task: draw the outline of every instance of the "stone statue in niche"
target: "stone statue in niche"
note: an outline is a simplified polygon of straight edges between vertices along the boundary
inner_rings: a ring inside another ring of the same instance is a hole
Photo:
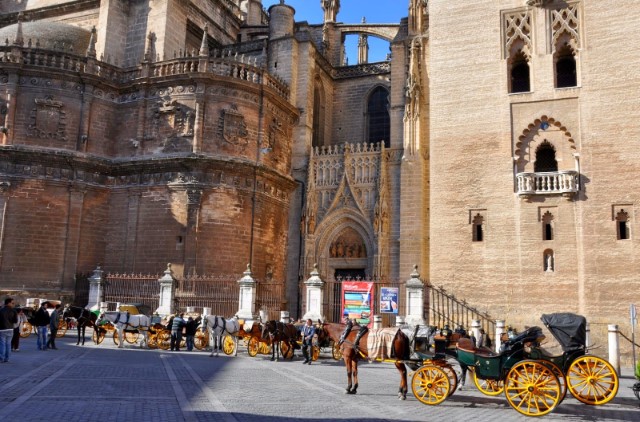
[[[554,258],[552,253],[548,253],[546,257],[546,272],[553,272],[554,270]]]
[[[315,230],[315,224],[316,226],[315,217],[313,213],[309,214],[308,225],[308,233],[310,234],[314,234]]]

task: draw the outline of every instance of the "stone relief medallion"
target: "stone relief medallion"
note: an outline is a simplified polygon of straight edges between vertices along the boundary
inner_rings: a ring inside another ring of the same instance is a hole
[[[242,152],[248,143],[248,132],[244,117],[238,110],[237,105],[231,105],[230,107],[222,111],[220,122],[222,135],[222,139],[228,144],[232,145]]]
[[[63,108],[63,103],[60,101],[55,101],[52,96],[47,96],[42,99],[35,99],[36,107],[32,109],[30,117],[30,122],[28,126],[28,135],[33,137],[66,140],[65,132],[66,120],[66,114]]]
[[[190,143],[183,138],[193,138],[194,132],[195,114],[193,110],[175,100],[166,100],[157,105],[154,111],[151,131],[153,138],[161,139],[164,152],[172,152],[185,151],[190,148]]]

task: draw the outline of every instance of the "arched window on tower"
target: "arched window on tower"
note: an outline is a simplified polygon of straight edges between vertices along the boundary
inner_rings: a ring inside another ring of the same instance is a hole
[[[627,212],[623,208],[616,214],[617,238],[619,240],[625,240],[630,238],[629,221],[629,217]]]
[[[534,172],[558,172],[558,164],[556,158],[556,152],[554,147],[549,142],[545,140],[536,150],[536,154],[534,166]]]
[[[510,88],[509,92],[511,93],[530,92],[530,71],[528,62],[526,57],[522,52],[518,52],[511,61],[510,70]]]
[[[390,128],[389,105],[389,93],[384,87],[376,87],[369,97],[367,107],[368,129],[368,142],[373,143],[384,141],[385,147],[390,147]]]
[[[577,80],[576,61],[572,50],[569,46],[565,46],[555,55],[555,66],[556,88],[575,87],[577,86]]]
[[[484,219],[482,215],[478,214],[473,218],[473,233],[472,238],[474,242],[482,242],[484,239]]]
[[[554,240],[554,216],[548,211],[542,216],[542,222],[543,240],[547,241],[548,240]]]

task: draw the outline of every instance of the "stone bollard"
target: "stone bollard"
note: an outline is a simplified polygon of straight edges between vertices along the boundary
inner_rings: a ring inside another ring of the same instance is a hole
[[[396,326],[399,327],[404,326],[405,324],[405,317],[403,316],[398,315],[397,317],[396,315]]]
[[[471,324],[471,331],[477,342],[480,337],[480,331],[481,325],[479,320],[473,320]]]
[[[287,311],[281,311],[280,314],[280,321],[284,323],[290,323],[290,319],[289,312]]]
[[[613,366],[619,376],[620,372],[620,359],[619,338],[618,325],[610,324],[608,327],[609,358],[608,361]]]
[[[591,343],[590,342],[590,323],[588,322],[587,321],[586,325],[585,344],[587,348],[589,348]]]
[[[190,306],[186,307],[186,312],[187,314],[191,314],[195,313],[195,307],[193,306]]]
[[[499,353],[500,352],[501,342],[501,337],[502,335],[505,331],[505,321],[503,320],[496,320],[496,327],[495,338],[494,347],[495,351]]]
[[[209,307],[203,307],[202,317],[204,318],[209,315],[211,315],[211,308]]]
[[[262,322],[266,322],[269,321],[269,313],[267,310],[261,309],[259,311],[259,315],[260,319]]]
[[[380,315],[374,315],[373,320],[373,329],[381,329],[382,327],[382,316]]]
[[[108,302],[100,302],[100,312],[102,313],[108,311]]]

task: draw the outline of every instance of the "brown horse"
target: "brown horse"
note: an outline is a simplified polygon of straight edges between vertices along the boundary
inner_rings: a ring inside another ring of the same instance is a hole
[[[262,334],[262,339],[270,341],[272,345],[272,355],[271,360],[279,361],[279,356],[281,352],[280,348],[281,342],[285,342],[289,349],[293,352],[293,348],[296,342],[299,332],[293,324],[287,324],[275,320],[271,320],[264,323]]]
[[[361,358],[368,359],[367,341],[369,333],[364,333],[359,340],[357,349],[355,345],[360,326],[353,326],[348,333],[345,333],[346,324],[326,323],[322,326],[334,342],[338,343],[344,333],[346,334],[342,342],[341,348],[347,372],[348,385],[344,394],[356,394],[358,386],[358,360]],[[398,330],[393,340],[392,347],[392,354],[396,360],[394,363],[400,373],[401,379],[397,397],[401,400],[405,400],[407,392],[407,370],[403,361],[409,358],[410,352],[410,344],[407,336],[402,331]]]

